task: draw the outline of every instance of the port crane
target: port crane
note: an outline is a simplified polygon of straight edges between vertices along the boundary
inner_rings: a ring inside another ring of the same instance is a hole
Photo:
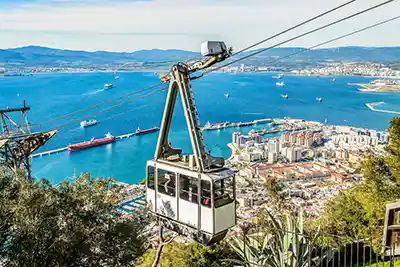
[[[226,167],[224,159],[219,157],[215,157],[206,151],[190,81],[196,78],[190,75],[196,72],[208,68],[226,59],[232,55],[232,49],[226,47],[225,42],[215,41],[208,41],[201,45],[202,59],[175,64],[168,74],[160,75],[162,82],[169,83],[168,91],[154,158],[146,163],[146,199],[151,212],[157,216],[161,225],[178,233],[191,238],[202,244],[210,244],[219,241],[224,238],[230,228],[236,225],[235,178],[235,172],[231,169]],[[173,148],[168,140],[168,136],[179,91],[192,147],[192,154],[184,155],[181,149]]]

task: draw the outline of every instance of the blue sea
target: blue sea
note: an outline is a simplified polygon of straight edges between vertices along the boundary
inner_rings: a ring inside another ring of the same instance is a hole
[[[329,124],[348,125],[382,130],[388,127],[393,114],[373,112],[366,107],[364,103],[382,101],[386,104],[379,107],[400,111],[400,93],[371,93],[359,92],[356,86],[350,86],[346,83],[368,82],[372,78],[356,77],[336,77],[336,83],[327,77],[286,76],[282,79],[287,87],[277,87],[271,73],[262,73],[232,74],[214,73],[193,82],[193,86],[201,124],[225,121],[238,122],[265,118],[290,117],[323,122],[327,120]],[[24,99],[31,108],[28,118],[32,124],[38,123],[141,89],[159,82],[158,77],[152,73],[131,72],[133,73],[119,73],[120,79],[114,81],[112,73],[97,73],[41,74],[23,77],[0,77],[0,107],[21,106]],[[95,177],[110,177],[122,182],[137,183],[145,177],[145,162],[153,157],[157,137],[157,133],[147,135],[134,137],[103,146],[73,153],[65,152],[33,159],[33,175],[38,178],[48,178],[53,184],[77,174],[89,172]],[[133,132],[139,127],[143,129],[160,125],[166,93],[165,91],[144,98],[94,116],[90,114],[119,102],[112,103],[65,119],[34,128],[37,131],[50,130],[73,119],[77,121],[61,129],[40,151],[64,147],[71,143],[86,141],[93,137],[99,138],[108,132],[117,135]],[[206,132],[205,139],[207,147],[213,155],[229,157],[230,152],[226,145],[231,139],[232,132],[239,131],[248,132],[252,127]],[[170,137],[173,146],[182,148],[186,152],[190,152],[191,148],[181,105],[180,99],[177,104]],[[86,115],[99,121],[98,125],[83,129],[79,128],[79,120]],[[110,90],[102,90],[104,83],[113,83],[116,87]],[[283,99],[280,94],[289,94],[289,99]],[[318,103],[315,97],[322,97],[324,102]],[[231,98],[225,98],[224,93],[229,93]]]

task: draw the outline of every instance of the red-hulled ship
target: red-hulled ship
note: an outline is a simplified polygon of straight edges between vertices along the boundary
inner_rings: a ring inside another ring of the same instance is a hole
[[[78,151],[84,149],[93,147],[107,144],[112,143],[115,141],[115,137],[113,136],[109,133],[107,133],[104,138],[96,139],[94,139],[94,138],[89,141],[84,142],[76,144],[69,145],[68,148],[69,151]]]

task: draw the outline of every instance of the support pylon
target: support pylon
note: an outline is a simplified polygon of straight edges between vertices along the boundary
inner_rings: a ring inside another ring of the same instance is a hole
[[[32,133],[29,124],[27,117],[27,113],[30,109],[25,102],[22,108],[8,108],[0,110],[0,120],[1,124],[0,141],[0,165],[7,167],[13,172],[16,173],[18,169],[24,169],[28,179],[32,180],[31,172],[30,155],[42,146],[56,134],[56,130],[45,132]]]

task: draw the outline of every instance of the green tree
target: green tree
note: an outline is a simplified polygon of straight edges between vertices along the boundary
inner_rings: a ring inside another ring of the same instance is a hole
[[[390,141],[386,148],[387,155],[383,156],[367,156],[362,163],[360,168],[364,177],[364,182],[349,189],[329,201],[326,206],[323,216],[316,221],[313,225],[321,226],[324,231],[332,234],[343,235],[358,239],[368,240],[373,242],[377,245],[381,243],[382,232],[384,223],[385,203],[400,199],[400,117],[392,119],[389,130]]]
[[[225,260],[226,258],[230,258],[229,251],[220,245],[206,246],[194,243],[188,244],[182,244],[172,243],[165,246],[159,264],[160,267],[224,267],[235,266],[229,261]],[[151,267],[153,263],[155,255],[155,250],[148,250],[137,267]]]
[[[100,179],[94,180],[87,174],[81,176],[72,182],[64,181],[55,188],[45,180],[37,181],[28,181],[21,175],[13,176],[4,173],[0,175],[0,259],[6,262],[6,266],[126,266],[130,266],[144,253],[146,244],[145,228],[149,219],[144,212],[138,211],[135,217],[115,216],[115,210],[120,200],[118,191],[113,185],[111,180]]]
[[[277,178],[273,177],[267,177],[265,181],[264,185],[268,193],[268,195],[272,202],[278,209],[287,208],[285,197],[282,192],[283,188],[284,188],[282,184]]]

